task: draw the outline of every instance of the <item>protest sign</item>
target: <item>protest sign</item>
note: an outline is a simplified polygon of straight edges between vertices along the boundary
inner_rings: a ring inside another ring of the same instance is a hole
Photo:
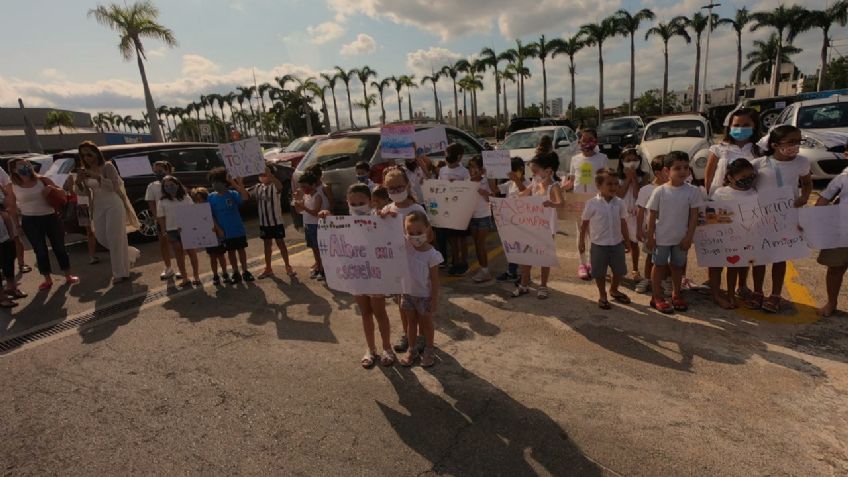
[[[414,133],[414,139],[417,156],[420,156],[437,152],[441,152],[445,150],[448,144],[445,126],[437,126],[430,128],[420,130]]]
[[[510,150],[495,150],[493,151],[482,151],[482,158],[484,167],[486,170],[486,177],[489,179],[507,179],[509,174],[511,171],[511,165]]]
[[[136,156],[132,157],[127,157],[117,158],[114,160],[121,177],[125,178],[148,175],[153,175],[152,167],[147,156]]]
[[[175,209],[176,222],[180,225],[180,235],[183,248],[188,250],[219,246],[219,240],[214,231],[214,222],[212,217],[211,206],[207,203],[200,203],[198,204],[189,204],[180,206]]]
[[[381,157],[384,159],[410,159],[415,158],[414,140],[415,130],[413,125],[403,124],[398,125],[389,125],[381,127]]]
[[[552,219],[551,209],[543,206],[546,198],[535,196],[528,197],[512,197],[503,199],[491,198],[493,216],[508,262],[525,265],[553,267],[557,266],[557,260],[551,223]]]
[[[258,138],[255,137],[245,140],[219,145],[219,150],[221,154],[227,170],[232,177],[244,177],[260,174],[264,172],[266,166]]]
[[[848,247],[848,200],[837,205],[832,205],[816,207],[806,207],[799,210],[799,222],[806,240],[809,247],[819,250],[842,247]]]
[[[408,285],[409,266],[407,261],[406,242],[403,234],[402,219],[398,217],[354,216],[330,216],[320,222],[318,229],[318,245],[328,286],[332,289],[353,294],[401,294]]]
[[[559,221],[563,222],[566,227],[570,228],[576,232],[579,228],[579,226],[582,221],[582,215],[586,202],[594,198],[596,194],[586,193],[563,193],[564,204],[561,208],[557,209],[557,213]]]
[[[699,214],[699,223],[694,235],[693,244],[699,267],[741,267],[751,265],[757,261],[757,254],[755,250],[756,237],[747,233],[741,224],[740,209],[749,209],[755,207],[758,202],[756,198],[746,200],[751,203],[743,206],[743,201],[719,201],[709,202],[705,208]]]
[[[426,180],[423,184],[424,205],[428,212],[431,224],[436,227],[460,230],[467,229],[475,208],[479,200],[479,182],[468,181]]]

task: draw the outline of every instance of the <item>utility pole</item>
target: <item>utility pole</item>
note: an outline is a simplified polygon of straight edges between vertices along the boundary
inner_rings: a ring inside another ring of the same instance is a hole
[[[707,89],[708,67],[709,57],[710,39],[713,26],[713,8],[721,6],[719,3],[711,3],[701,8],[703,9],[707,9],[708,13],[708,26],[706,42],[704,66],[704,71],[702,85],[700,104],[700,113],[706,113],[706,99]]]

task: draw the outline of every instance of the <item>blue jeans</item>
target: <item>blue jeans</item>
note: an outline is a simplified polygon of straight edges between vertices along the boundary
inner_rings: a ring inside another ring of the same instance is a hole
[[[66,251],[64,241],[64,231],[57,215],[51,214],[39,216],[22,216],[22,228],[35,253],[38,270],[43,275],[50,275],[51,267],[47,242],[48,240],[62,272],[68,272],[70,268],[69,256]]]

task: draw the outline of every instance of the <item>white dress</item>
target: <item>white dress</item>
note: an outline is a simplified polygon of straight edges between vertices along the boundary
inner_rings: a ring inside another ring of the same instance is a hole
[[[129,277],[129,269],[140,254],[139,250],[128,245],[127,230],[127,214],[124,200],[119,193],[123,190],[123,183],[112,163],[108,163],[103,166],[103,175],[100,181],[89,179],[85,182],[92,194],[92,201],[91,205],[95,236],[100,244],[109,250],[113,278],[124,278]]]

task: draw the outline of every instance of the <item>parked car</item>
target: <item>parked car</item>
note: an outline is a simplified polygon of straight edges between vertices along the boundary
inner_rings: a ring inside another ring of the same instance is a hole
[[[560,175],[568,173],[571,158],[578,152],[576,133],[570,128],[566,126],[543,126],[519,131],[512,134],[500,145],[499,149],[510,151],[511,157],[520,157],[527,163],[534,157],[536,147],[543,136],[549,136],[553,139],[554,149],[560,160]]]
[[[787,106],[776,120],[774,125],[792,125],[802,130],[802,141],[800,154],[810,160],[813,180],[824,180],[833,178],[848,167],[848,162],[843,155],[848,144],[848,95],[837,95],[824,98],[797,102]]]
[[[312,136],[306,136],[298,138],[281,150],[275,153],[265,153],[265,159],[274,163],[286,164],[290,167],[295,168],[309,150],[318,142],[326,138],[326,135],[316,135]]]
[[[53,162],[53,156],[35,153],[27,153],[23,154],[13,154],[0,156],[0,167],[8,173],[8,162],[14,159],[23,158],[28,160],[33,166],[35,173],[42,174],[47,171]]]
[[[299,163],[292,178],[292,188],[296,188],[298,179],[308,167],[320,163],[324,170],[322,179],[324,183],[330,186],[333,199],[332,210],[336,213],[343,213],[347,212],[346,192],[349,186],[356,181],[355,164],[361,160],[369,163],[371,170],[371,179],[376,183],[382,183],[382,175],[385,168],[396,163],[394,159],[384,159],[380,153],[380,128],[370,128],[357,131],[347,131],[334,133],[314,146]],[[477,141],[463,131],[448,125],[446,131],[448,142],[461,144],[464,149],[464,161],[474,155],[479,155],[483,149]],[[444,159],[444,152],[435,152],[427,155],[435,162]],[[416,130],[428,129],[437,126],[434,124],[415,124]]]
[[[690,165],[694,179],[700,182],[704,181],[706,164],[709,154],[709,148],[712,144],[712,131],[708,120],[703,116],[696,114],[676,114],[658,118],[647,125],[643,134],[642,140],[638,148],[643,158],[643,164],[648,164],[653,157],[675,151],[686,152],[690,158]],[[648,166],[645,171],[651,172]]]
[[[493,150],[494,148],[487,140],[478,134],[472,131],[465,131],[468,135],[474,139],[482,146],[483,150]]]
[[[601,123],[597,130],[598,134],[598,142],[600,150],[611,159],[617,159],[624,148],[637,146],[641,141],[645,125],[639,116],[626,116],[607,120]]]
[[[507,137],[513,133],[521,130],[545,126],[564,126],[569,128],[572,130],[576,130],[576,128],[570,120],[559,118],[547,118],[525,117],[515,117],[511,119],[507,129]]]

